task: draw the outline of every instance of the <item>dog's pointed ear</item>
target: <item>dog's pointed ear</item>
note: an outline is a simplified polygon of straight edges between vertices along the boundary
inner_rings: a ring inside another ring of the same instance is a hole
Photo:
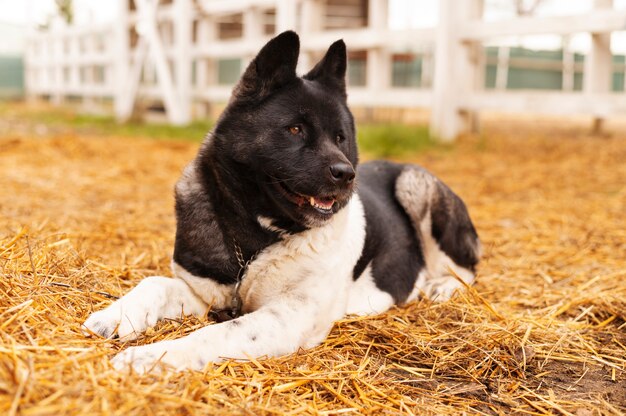
[[[346,90],[345,80],[347,65],[347,57],[346,46],[343,40],[338,40],[331,45],[322,60],[316,64],[314,68],[302,78],[310,80],[315,80],[328,86],[338,88],[345,96]]]
[[[233,92],[233,98],[245,100],[261,100],[277,89],[289,83],[297,78],[296,71],[300,45],[298,35],[292,31],[286,31],[270,40],[250,63]]]

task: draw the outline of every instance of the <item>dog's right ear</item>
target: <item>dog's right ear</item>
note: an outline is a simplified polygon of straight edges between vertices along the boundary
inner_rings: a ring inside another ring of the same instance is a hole
[[[312,80],[316,80],[324,84],[329,87],[339,89],[343,96],[346,97],[346,90],[345,81],[347,66],[347,57],[346,46],[343,40],[338,40],[331,45],[322,60],[316,64],[314,68],[302,78]]]
[[[233,98],[237,100],[254,101],[265,98],[274,91],[296,79],[296,69],[299,53],[299,37],[294,31],[286,31],[271,39],[251,62],[243,74],[233,93]]]

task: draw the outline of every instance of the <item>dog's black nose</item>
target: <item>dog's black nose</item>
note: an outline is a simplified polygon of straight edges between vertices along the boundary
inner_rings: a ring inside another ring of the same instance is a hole
[[[341,162],[331,165],[329,169],[333,181],[339,184],[344,185],[350,184],[355,178],[355,172],[353,168],[350,164]]]

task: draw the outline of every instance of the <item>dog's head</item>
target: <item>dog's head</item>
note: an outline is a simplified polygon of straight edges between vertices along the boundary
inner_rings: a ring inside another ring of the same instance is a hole
[[[269,41],[248,66],[234,90],[230,101],[214,130],[213,139],[219,154],[228,158],[238,167],[231,174],[256,183],[265,205],[262,211],[272,219],[287,219],[308,227],[322,224],[347,204],[354,190],[357,156],[354,121],[346,102],[345,78],[347,62],[345,43],[340,40],[332,44],[323,58],[312,70],[302,77],[295,75],[299,51],[299,39],[296,33],[289,31],[281,34]]]

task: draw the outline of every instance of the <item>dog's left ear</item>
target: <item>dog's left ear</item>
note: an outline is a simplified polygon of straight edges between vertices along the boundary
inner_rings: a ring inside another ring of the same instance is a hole
[[[248,66],[232,94],[235,99],[247,101],[262,100],[281,87],[297,79],[296,68],[299,52],[299,37],[294,31],[286,31],[271,39],[261,50]]]
[[[331,87],[339,89],[345,97],[346,93],[345,79],[347,66],[347,57],[346,46],[343,40],[338,40],[331,45],[322,60],[308,73],[302,78],[317,81]]]

